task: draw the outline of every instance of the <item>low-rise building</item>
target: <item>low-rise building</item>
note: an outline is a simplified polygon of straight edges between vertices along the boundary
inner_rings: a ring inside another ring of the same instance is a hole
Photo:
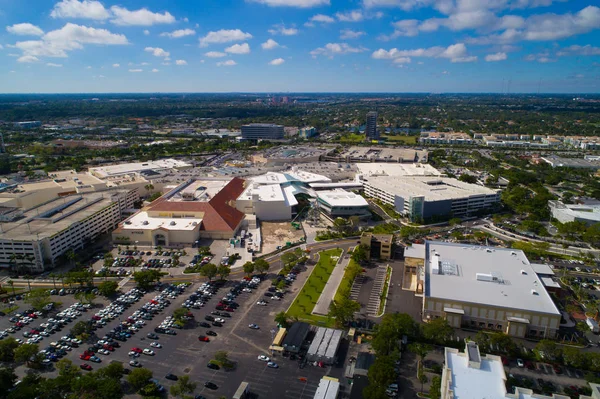
[[[392,255],[393,238],[393,234],[375,234],[366,232],[361,235],[361,245],[365,245],[370,249],[367,252],[367,256],[369,259],[373,258],[386,259],[390,259]]]
[[[293,353],[298,353],[301,349],[307,336],[310,331],[310,324],[303,322],[294,322],[290,328],[288,329],[287,334],[284,339],[282,345],[285,351]]]
[[[600,223],[600,201],[588,201],[582,204],[564,204],[563,202],[556,200],[552,200],[548,202],[553,218],[562,223],[575,222],[582,222],[588,225],[591,225],[596,223]]]
[[[335,189],[337,190],[323,191],[317,191],[317,199],[320,208],[324,213],[332,218],[353,216],[368,217],[371,215],[368,202],[360,195],[341,189]]]
[[[336,359],[337,352],[341,342],[343,331],[335,329],[320,327],[318,327],[313,340],[307,351],[307,359],[312,362],[320,362],[326,365],[330,365],[335,363],[337,358]]]
[[[261,123],[254,123],[246,125],[242,125],[241,128],[242,139],[247,140],[259,140],[280,139],[284,139],[284,126],[282,125],[271,124]]]

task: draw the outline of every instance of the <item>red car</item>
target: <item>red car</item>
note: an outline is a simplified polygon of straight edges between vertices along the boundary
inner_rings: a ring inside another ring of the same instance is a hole
[[[24,323],[23,323],[19,321],[20,322],[16,322],[15,325],[17,327],[23,327],[24,325]]]
[[[224,310],[228,312],[234,312],[234,309],[230,307],[225,307]]]
[[[206,342],[210,342],[210,339],[208,337],[204,336],[199,336],[198,339],[199,341]]]
[[[92,369],[93,368],[89,365],[90,364],[84,363],[80,365],[80,368],[84,370],[91,371]]]
[[[103,349],[105,349],[109,351],[114,351],[114,350],[113,346],[106,344],[104,344],[103,347]]]
[[[96,315],[92,316],[92,319],[98,321],[96,320],[101,320],[101,318],[102,317]]]
[[[92,355],[86,354],[81,354],[79,358],[86,361],[90,360],[91,356]]]
[[[34,319],[37,319],[37,315],[36,315],[33,313],[32,313],[27,316]]]
[[[142,353],[143,351],[142,349],[135,347],[130,350],[137,353]]]

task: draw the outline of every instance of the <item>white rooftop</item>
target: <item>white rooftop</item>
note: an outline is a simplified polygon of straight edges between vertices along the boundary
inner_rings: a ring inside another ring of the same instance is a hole
[[[143,211],[134,215],[125,221],[121,227],[125,230],[153,230],[160,228],[171,231],[190,231],[196,229],[201,223],[203,219],[195,218],[178,218],[156,217],[149,217],[148,212]]]
[[[423,244],[417,244],[413,243],[412,245],[405,248],[404,251],[404,257],[423,259],[425,258],[425,245]]]
[[[102,178],[119,175],[130,173],[137,173],[148,170],[156,170],[175,169],[189,167],[193,166],[181,160],[173,159],[162,159],[160,160],[134,163],[126,163],[114,165],[92,168],[88,171],[95,176]]]
[[[459,399],[502,399],[506,398],[506,392],[505,383],[506,377],[502,363],[500,359],[493,357],[481,357],[481,361],[480,368],[469,367],[467,356],[463,353],[457,353],[446,348],[446,367],[451,371],[450,388],[454,393],[454,398]]]
[[[472,196],[493,195],[497,194],[500,190],[494,190],[474,184],[466,183],[454,178],[430,176],[380,176],[368,178],[369,185],[405,198],[424,196],[426,201],[437,201],[453,199],[460,199]]]
[[[430,297],[500,307],[525,310],[556,315],[561,315],[524,253],[518,250],[491,247],[427,241],[425,253],[425,296]]]
[[[349,192],[341,189],[339,190],[321,191],[317,192],[318,197],[323,201],[332,206],[342,206],[351,207],[368,206],[368,202],[361,196],[351,192]]]
[[[219,180],[196,180],[191,183],[182,189],[169,199],[169,201],[190,201],[207,202],[220,192],[232,179],[221,179]]]
[[[261,185],[257,184],[251,184],[246,189],[237,199],[244,200],[251,200],[253,195],[258,195],[258,200],[262,202],[272,201],[276,202],[280,202],[285,201],[285,197],[282,189],[279,184],[265,184]]]
[[[556,274],[554,272],[552,269],[549,265],[533,263],[531,265],[536,273],[536,274],[540,275],[548,275],[552,276]]]
[[[371,176],[436,176],[442,175],[439,171],[429,164],[415,163],[411,164],[405,163],[357,163],[356,165],[360,173],[366,177]]]

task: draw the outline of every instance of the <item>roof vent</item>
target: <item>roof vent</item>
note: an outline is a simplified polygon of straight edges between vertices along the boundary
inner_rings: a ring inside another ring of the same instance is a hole
[[[522,275],[527,275],[527,272],[526,271],[522,269],[520,272]]]
[[[518,255],[517,254],[516,252],[512,251],[511,250],[511,255],[514,256]]]
[[[535,289],[531,289],[531,294],[534,295],[539,295],[537,291]]]
[[[491,253],[493,252],[492,249],[488,249],[490,248],[486,249],[486,252]]]
[[[145,220],[141,223],[144,225],[148,225],[149,223],[149,221]]]
[[[176,222],[175,221],[171,221],[170,224],[171,226],[175,226],[176,224]]]

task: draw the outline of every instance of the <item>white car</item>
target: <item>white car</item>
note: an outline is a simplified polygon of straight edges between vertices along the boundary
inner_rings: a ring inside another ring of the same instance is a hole
[[[225,319],[221,318],[215,318],[215,321],[221,323],[225,323]]]
[[[268,362],[267,365],[268,367],[273,368],[278,368],[278,364],[274,362]]]
[[[139,357],[139,353],[132,351],[131,351],[127,354],[130,356],[135,357]]]
[[[267,306],[267,303],[264,301],[258,301],[256,304],[260,306]]]
[[[259,326],[253,323],[254,324],[249,324],[248,328],[249,327],[251,329],[259,329]]]
[[[143,354],[151,356],[152,356],[156,353],[152,350],[147,348],[143,350]]]
[[[151,347],[158,348],[162,348],[162,345],[160,343],[156,342],[152,342],[150,345]]]
[[[104,355],[108,355],[111,353],[108,350],[104,349],[98,349],[97,352]]]
[[[264,355],[259,355],[258,358],[258,360],[266,362],[270,362],[270,358],[268,356]]]

